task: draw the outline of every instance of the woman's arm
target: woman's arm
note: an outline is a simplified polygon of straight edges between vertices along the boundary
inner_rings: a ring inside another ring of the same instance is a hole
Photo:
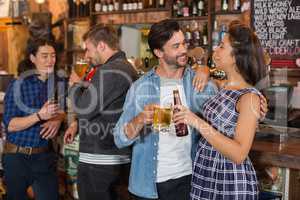
[[[21,117],[15,117],[11,119],[8,125],[8,131],[11,132],[15,132],[24,130],[32,126],[38,122],[39,122],[42,120],[46,120],[50,119],[54,117],[58,114],[59,108],[58,104],[56,104],[50,101],[47,101],[40,110],[36,113],[30,114],[29,116]]]
[[[218,151],[226,157],[238,164],[242,163],[248,155],[251,147],[256,130],[257,124],[259,118],[260,106],[260,98],[255,94],[251,93],[247,93],[241,97],[237,105],[237,109],[239,113],[239,115],[235,132],[235,135],[233,139],[225,136],[206,122],[190,111],[185,108],[178,108],[180,109],[184,109],[177,114],[174,114],[174,119],[175,123],[186,123],[192,126],[197,129],[206,140]]]

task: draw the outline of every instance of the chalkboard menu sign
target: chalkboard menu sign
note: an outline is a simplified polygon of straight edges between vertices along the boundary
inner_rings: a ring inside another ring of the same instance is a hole
[[[295,58],[296,54],[300,54],[300,0],[252,0],[252,22],[257,34],[260,39],[263,46],[269,53],[274,60],[274,58],[281,59],[290,59]]]

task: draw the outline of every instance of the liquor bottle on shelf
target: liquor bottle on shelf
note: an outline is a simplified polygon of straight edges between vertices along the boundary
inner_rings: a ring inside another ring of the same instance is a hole
[[[143,0],[138,0],[138,9],[141,10],[144,8]]]
[[[155,3],[154,0],[148,0],[148,8],[154,8],[155,7]]]
[[[84,5],[85,3],[84,7],[85,5],[85,15],[86,17],[90,15],[90,0],[84,0]]]
[[[124,11],[128,11],[128,4],[127,0],[124,0],[122,6],[122,10]]]
[[[241,9],[240,0],[234,0],[233,9],[235,11],[239,11]]]
[[[191,26],[191,47],[192,45],[191,49],[192,48],[199,46],[199,33],[197,29],[198,29],[198,24],[194,21],[192,21]]]
[[[222,23],[220,32],[219,35],[220,33],[219,40],[220,41],[222,41],[226,32],[227,32],[227,27],[224,23],[223,25]]]
[[[206,26],[208,26],[206,22],[203,26],[202,36],[203,44],[204,46],[208,45],[208,27]]]
[[[182,123],[175,125],[176,135],[176,136],[180,137],[187,136],[188,134],[188,129],[186,124]],[[179,90],[173,90],[174,104],[175,105],[182,105],[181,98],[180,100]],[[176,109],[174,109],[174,113],[178,112],[178,110]]]
[[[164,8],[165,6],[165,0],[159,0],[159,5],[157,5],[161,8]]]
[[[137,10],[138,8],[138,1],[137,0],[133,0],[132,5],[132,10]]]
[[[204,10],[204,0],[199,0],[198,3],[198,7],[197,5],[198,9],[197,8],[198,12],[197,15],[200,16],[204,16],[205,15]]]
[[[80,11],[80,2],[81,4],[80,0],[74,0],[75,6],[75,13],[74,17],[79,17]]]
[[[221,6],[221,10],[226,12],[227,10],[228,12],[229,5],[228,4],[228,0],[222,0]]]
[[[79,12],[78,16],[80,17],[84,17],[84,13],[85,9],[84,2],[86,0],[80,0],[79,5]]]
[[[178,9],[177,12],[177,17],[183,17],[183,13],[184,3],[182,0],[177,0]]]
[[[216,67],[214,62],[213,61],[212,56],[209,56],[207,60],[207,66],[212,69],[214,69]]]
[[[75,4],[73,0],[68,0],[69,12],[69,18],[72,18],[77,15],[76,14]]]
[[[178,17],[178,14],[177,16],[178,13],[178,8],[179,10],[178,6],[180,6],[178,4],[179,0],[175,0],[177,1],[173,1],[172,10],[172,16],[174,17]]]
[[[129,12],[130,11],[134,9],[134,0],[129,0],[128,7]]]
[[[186,0],[184,1],[184,5],[182,9],[183,11],[183,16],[185,17],[189,17],[190,16],[189,11],[188,1]]]
[[[97,12],[101,12],[102,8],[100,0],[96,0],[94,6],[94,11]]]
[[[107,2],[108,8],[108,12],[110,12],[114,11],[114,7],[113,2],[112,0],[107,0],[108,4]]]
[[[218,27],[217,20],[215,20],[214,23],[214,29],[212,33],[212,47],[214,51],[215,49],[219,44],[219,40],[220,42]]]
[[[190,26],[191,25],[187,24],[185,30],[185,37],[186,43],[188,48],[192,48],[191,43],[192,37],[191,33]]]
[[[120,7],[119,0],[114,0],[113,2],[113,6],[115,11],[119,11]]]
[[[197,4],[196,0],[193,0],[191,6],[190,10],[191,14],[189,15],[193,16],[197,16],[198,14]]]
[[[108,12],[108,2],[105,0],[104,0],[101,2],[102,8],[102,12]]]

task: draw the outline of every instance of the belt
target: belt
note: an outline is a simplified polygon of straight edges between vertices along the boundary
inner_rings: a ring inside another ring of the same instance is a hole
[[[4,153],[20,153],[28,155],[41,153],[46,152],[49,150],[48,146],[44,147],[23,147],[7,142],[6,142],[4,146]]]

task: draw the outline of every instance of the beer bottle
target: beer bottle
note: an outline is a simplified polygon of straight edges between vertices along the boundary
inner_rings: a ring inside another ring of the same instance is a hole
[[[186,124],[182,123],[175,125],[176,135],[176,136],[181,137],[188,135],[188,129]],[[179,92],[178,90],[173,90],[174,101],[174,105],[182,105],[180,97]],[[178,109],[174,109],[174,113],[178,112],[179,111]]]

